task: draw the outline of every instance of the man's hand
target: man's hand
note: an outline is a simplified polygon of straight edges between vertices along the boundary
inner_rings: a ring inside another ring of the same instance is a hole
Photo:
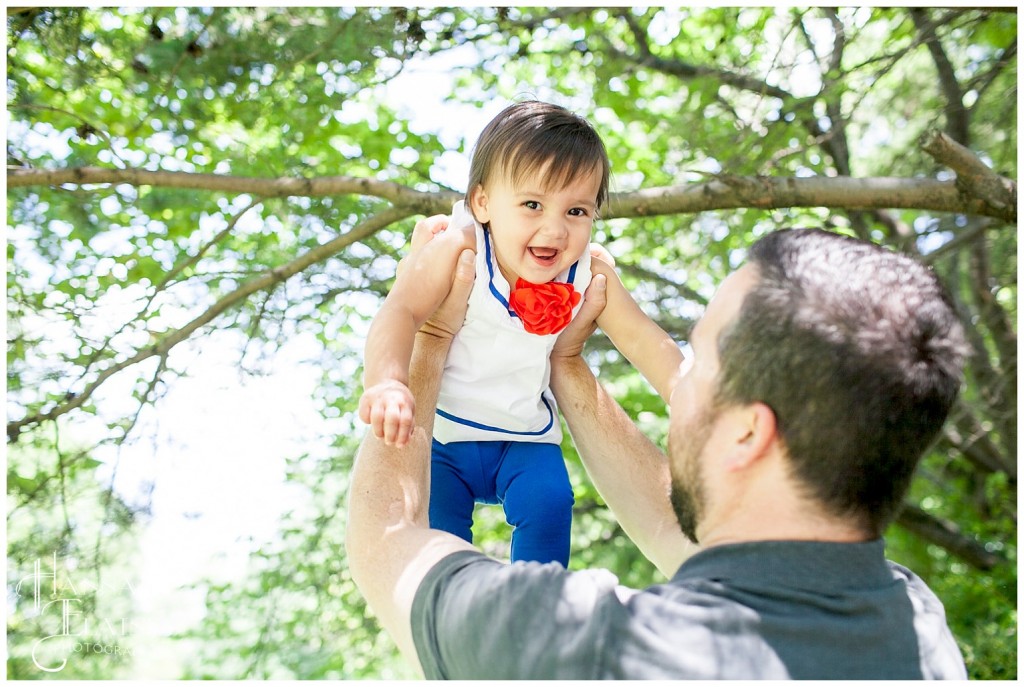
[[[450,292],[436,311],[420,329],[421,333],[442,338],[451,339],[464,323],[469,297],[475,277],[475,253],[469,249],[462,251],[457,262]],[[416,260],[421,258],[420,249],[439,234],[447,229],[450,217],[446,215],[435,215],[418,222],[412,231],[410,253],[399,262],[398,271],[410,267]]]
[[[566,328],[558,337],[551,355],[552,359],[559,358],[572,358],[580,355],[588,338],[597,328],[596,321],[603,311],[607,303],[606,294],[606,279],[604,275],[595,274],[585,293],[584,302],[577,314]]]
[[[584,304],[565,330],[559,335],[552,353],[552,358],[561,357],[571,358],[581,354],[586,340],[593,334],[597,327],[596,321],[603,311],[607,303],[606,284],[605,276],[594,272],[590,285],[584,295]],[[614,267],[615,261],[612,255],[601,244],[591,243],[589,248],[592,259],[598,259]]]
[[[420,329],[420,333],[451,340],[464,323],[470,294],[475,277],[475,253],[467,248],[461,252],[457,260],[451,288],[446,298],[434,313]],[[435,215],[418,222],[412,231],[410,253],[399,262],[398,270],[409,269],[414,265],[416,260],[425,259],[421,254],[421,248],[447,229],[450,217],[446,215]]]
[[[472,289],[475,278],[475,252],[466,248],[460,253],[456,266],[451,288],[448,295],[439,307],[421,328],[419,333],[441,338],[452,339],[464,323],[468,306],[468,299]]]

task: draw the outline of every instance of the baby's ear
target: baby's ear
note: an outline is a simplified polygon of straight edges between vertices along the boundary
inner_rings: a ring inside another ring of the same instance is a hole
[[[481,184],[477,184],[469,193],[468,200],[469,208],[477,221],[483,224],[489,223],[488,200],[486,192]]]

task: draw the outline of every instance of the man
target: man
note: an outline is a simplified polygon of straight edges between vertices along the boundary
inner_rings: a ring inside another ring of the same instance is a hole
[[[958,392],[965,343],[949,300],[932,273],[907,257],[862,242],[819,231],[773,232],[751,247],[748,263],[725,280],[691,335],[692,354],[672,395],[668,457],[650,443],[602,389],[579,354],[603,298],[603,281],[594,280],[581,313],[552,354],[552,388],[590,476],[630,537],[671,581],[640,591],[625,589],[606,571],[567,571],[556,565],[504,564],[485,557],[462,540],[426,528],[431,414],[443,361],[471,276],[460,269],[448,303],[418,338],[414,361],[418,414],[415,440],[404,449],[388,448],[372,437],[366,438],[354,469],[347,543],[353,577],[386,629],[429,678],[828,678],[861,679],[966,678],[964,664],[937,598],[911,571],[885,560],[881,534],[898,509],[918,459],[939,430]]]

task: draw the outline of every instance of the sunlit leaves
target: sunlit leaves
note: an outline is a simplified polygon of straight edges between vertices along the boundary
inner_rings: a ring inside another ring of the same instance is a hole
[[[517,98],[540,97],[563,103],[595,122],[611,154],[614,191],[695,184],[729,175],[954,177],[918,148],[919,133],[948,125],[951,104],[921,31],[905,8],[637,7],[584,8],[302,7],[135,7],[131,8],[26,8],[8,13],[8,165],[40,169],[92,165],[269,178],[343,176],[390,181],[427,193],[466,182],[443,171],[458,168],[478,134],[461,119]],[[8,192],[8,420],[66,403],[103,367],[154,344],[242,285],[357,227],[386,203],[357,195],[260,197],[127,184],[16,189]],[[943,599],[974,677],[1014,677],[1016,481],[1006,470],[982,470],[964,452],[979,447],[1012,464],[1016,463],[1016,228],[912,211],[868,212],[838,208],[779,208],[598,221],[594,237],[614,254],[623,280],[647,311],[681,342],[722,278],[741,263],[752,240],[781,226],[822,226],[905,250],[920,249],[949,284],[977,349],[956,420],[958,446],[941,443],[927,458],[910,500],[1007,560],[990,573],[974,571],[947,550],[892,528],[889,555],[922,573]],[[299,335],[315,339],[323,381],[315,397],[325,422],[324,454],[296,458],[288,482],[308,493],[309,510],[284,519],[280,542],[254,544],[252,575],[240,582],[209,581],[206,622],[186,634],[203,645],[189,667],[189,677],[403,678],[410,674],[365,609],[346,572],[342,549],[345,478],[361,427],[354,417],[366,327],[391,282],[414,219],[401,221],[234,305],[195,336],[217,330],[237,335],[239,365],[256,373],[284,342]],[[969,116],[970,148],[1007,178],[1017,176],[1015,13],[954,8],[924,10],[958,81]],[[53,508],[65,502],[95,520],[100,481],[89,450],[76,449],[61,468],[48,422],[9,445],[8,497],[47,523],[8,528],[18,565],[61,538],[65,524]],[[643,587],[655,577],[595,493],[567,440],[565,450],[577,501],[572,566],[608,566],[627,584]],[[641,378],[597,335],[587,356],[627,410],[656,441],[665,435],[665,408]],[[442,133],[414,119],[425,103],[404,91],[398,76],[428,63],[415,74],[438,74],[447,127]],[[173,382],[174,356],[125,371],[124,396],[146,404]],[[108,443],[117,443],[133,423],[96,400],[67,416],[75,426],[100,420]],[[499,557],[507,552],[508,528],[493,507],[477,518],[478,542]],[[24,657],[16,655],[9,669],[23,676]],[[61,474],[72,488],[62,497],[55,490]],[[108,516],[124,532],[132,518]]]

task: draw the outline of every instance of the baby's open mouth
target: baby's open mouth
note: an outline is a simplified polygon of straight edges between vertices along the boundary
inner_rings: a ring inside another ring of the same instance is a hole
[[[552,248],[534,247],[530,247],[529,250],[532,255],[539,260],[549,262],[554,260],[558,253],[557,249]]]

